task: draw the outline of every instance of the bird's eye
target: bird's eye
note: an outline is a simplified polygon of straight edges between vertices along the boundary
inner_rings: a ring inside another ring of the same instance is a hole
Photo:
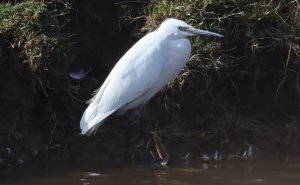
[[[189,27],[179,26],[178,25],[178,30],[182,31],[186,31],[188,28]]]

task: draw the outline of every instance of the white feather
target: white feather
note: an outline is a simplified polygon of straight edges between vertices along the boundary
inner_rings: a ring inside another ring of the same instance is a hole
[[[149,90],[158,79],[164,64],[163,60],[167,60],[167,57],[161,58],[157,57],[151,58],[151,56],[158,56],[161,51],[151,39],[151,38],[154,33],[147,35],[133,46],[120,60],[115,66],[93,99],[83,115],[80,124],[82,130],[82,134],[90,133],[89,130],[95,127],[98,128],[106,118],[115,112],[123,106],[133,101]],[[135,51],[137,48],[147,50],[147,53]],[[142,43],[149,43],[146,45]],[[153,66],[157,66],[154,69]]]
[[[129,110],[146,103],[153,96],[166,84],[171,80],[174,79],[185,65],[189,58],[191,51],[191,44],[185,37],[197,34],[205,33],[206,34],[216,34],[211,32],[203,31],[194,28],[182,21],[174,19],[168,19],[155,31],[146,35],[141,39],[130,49],[125,54],[117,63],[97,93],[84,113],[81,120],[80,125],[83,134],[89,135],[94,132],[104,123],[105,119],[114,113],[122,114]]]

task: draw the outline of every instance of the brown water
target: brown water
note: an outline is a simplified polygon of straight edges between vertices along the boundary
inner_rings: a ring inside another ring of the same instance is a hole
[[[27,166],[6,168],[0,175],[0,184],[3,185],[90,185],[94,184],[117,185],[197,185],[201,184],[210,185],[243,185],[258,184],[262,185],[266,184],[275,185],[293,185],[300,184],[300,163],[274,162],[237,162],[215,163],[203,163],[199,162],[190,164],[162,166],[158,165],[140,165],[105,167],[71,167],[65,166],[61,167],[33,166]]]

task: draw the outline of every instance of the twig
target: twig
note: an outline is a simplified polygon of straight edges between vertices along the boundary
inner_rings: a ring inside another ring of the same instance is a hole
[[[286,78],[287,69],[289,64],[291,52],[291,49],[292,47],[290,43],[289,47],[290,45],[287,58],[284,68],[283,76],[281,80],[278,85],[277,90],[276,88],[275,100],[279,99],[278,98],[279,91],[283,83]]]
[[[17,111],[16,116],[13,124],[12,127],[9,132],[9,137],[10,139],[13,135],[15,131],[15,130],[18,120],[20,113],[19,109],[18,112]]]
[[[49,97],[44,88],[42,81],[38,78],[38,81],[44,93],[47,98]]]
[[[150,3],[147,1],[141,1],[135,0],[137,1],[130,0],[132,1],[123,1],[115,3],[115,5],[117,5],[127,3]]]

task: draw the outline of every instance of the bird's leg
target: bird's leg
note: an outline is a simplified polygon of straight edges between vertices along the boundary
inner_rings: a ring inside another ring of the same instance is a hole
[[[129,121],[124,124],[126,124],[125,135],[126,147],[127,153],[130,159],[131,153],[131,139],[133,135],[132,134],[133,131],[140,132],[141,130],[135,127],[134,126],[135,123],[137,119],[139,119],[141,116],[141,112],[139,108],[138,108],[131,110],[128,116],[129,117]]]
[[[126,154],[128,158],[129,162],[131,159],[131,142],[130,142],[132,135],[131,130],[129,127],[125,129],[124,135],[125,139],[124,137],[125,140]]]
[[[141,115],[139,109],[133,109],[135,110],[131,110],[126,116],[122,116],[122,118],[114,118],[114,121],[107,125],[121,129],[124,131],[124,135],[126,155],[128,156],[128,159],[131,159],[131,139],[133,135],[133,132],[138,132],[142,131],[140,129],[133,126],[136,121],[140,116]],[[129,120],[127,121],[123,121],[121,120]]]
[[[124,129],[124,134],[126,146],[126,152],[130,160],[131,152],[131,139],[133,135],[133,132],[140,133],[141,133],[143,138],[147,138],[146,150],[150,151],[152,157],[155,159],[159,158],[162,161],[161,164],[167,164],[169,157],[169,155],[160,137],[153,131],[148,130],[145,128],[134,126],[137,119],[141,117],[141,113],[140,109],[133,109],[128,115],[128,121],[120,123],[119,121],[109,124],[109,125],[120,128]],[[155,157],[156,154],[157,157]]]
[[[155,156],[157,153],[158,158],[163,162],[160,163],[164,165],[168,163],[169,155],[160,137],[154,131],[150,131],[145,128],[146,127],[140,128],[135,128],[131,130],[134,130],[141,133],[144,137],[148,138],[146,148],[150,153],[152,157],[152,158],[157,159]],[[135,109],[131,112],[130,123],[134,123],[137,119],[142,117],[141,111],[140,107],[139,109]],[[154,151],[156,154],[153,153],[153,149]]]

